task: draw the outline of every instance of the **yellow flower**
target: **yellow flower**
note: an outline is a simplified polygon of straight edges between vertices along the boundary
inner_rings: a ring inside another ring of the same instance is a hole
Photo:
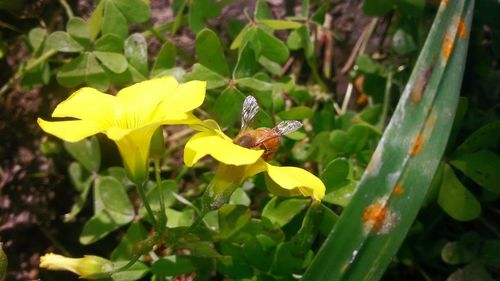
[[[75,142],[100,132],[104,133],[117,144],[128,175],[131,180],[138,184],[142,183],[147,177],[148,156],[151,138],[156,129],[163,124],[189,124],[201,122],[189,112],[201,105],[205,96],[206,82],[200,81],[191,81],[180,85],[173,77],[168,76],[138,83],[123,89],[115,96],[106,94],[92,88],[86,87],[80,89],[58,105],[52,114],[52,117],[72,117],[78,120],[55,121],[51,122],[38,118],[38,123],[43,130],[66,141]]]
[[[200,131],[188,140],[185,146],[184,155],[184,161],[187,166],[191,167],[204,156],[210,155],[224,165],[217,170],[215,178],[220,182],[230,182],[233,184],[240,184],[247,178],[261,172],[266,172],[269,177],[276,186],[271,186],[270,191],[278,195],[295,195],[300,194],[304,196],[309,196],[317,200],[321,200],[324,196],[325,192],[325,186],[321,180],[309,172],[303,169],[295,167],[284,167],[271,165],[262,159],[263,150],[255,150],[247,148],[234,144],[232,139],[225,135],[216,123],[210,119],[200,124],[191,127]]]
[[[51,253],[48,253],[40,258],[40,267],[50,270],[61,271],[70,271],[78,275],[82,278],[89,279],[99,279],[109,277],[113,270],[113,263],[106,259],[96,256],[90,255],[86,255],[82,258],[70,258]]]

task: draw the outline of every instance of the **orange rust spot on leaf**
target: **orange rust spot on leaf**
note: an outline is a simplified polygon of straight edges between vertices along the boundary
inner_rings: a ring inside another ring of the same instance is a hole
[[[394,188],[393,190],[393,194],[395,195],[399,195],[403,193],[404,191],[404,189],[402,185],[401,184],[397,184]]]
[[[423,145],[424,140],[424,136],[421,134],[419,134],[416,138],[414,142],[413,146],[411,150],[410,155],[413,156],[421,152]]]
[[[415,82],[415,84],[410,97],[412,101],[412,102],[417,103],[421,100],[430,78],[434,67],[435,66],[431,65],[421,74],[420,75]]]
[[[448,4],[449,0],[443,0],[443,2],[446,6]]]
[[[452,52],[454,47],[454,42],[452,37],[448,34],[447,34],[444,39],[443,44],[442,54],[446,62],[447,62]]]
[[[458,23],[458,33],[461,39],[466,39],[467,35],[467,29],[465,25],[465,23],[463,19],[460,19]]]
[[[380,230],[385,220],[388,213],[388,208],[379,202],[375,202],[369,206],[364,210],[364,213],[362,219],[365,223],[371,225],[372,230],[376,231]]]

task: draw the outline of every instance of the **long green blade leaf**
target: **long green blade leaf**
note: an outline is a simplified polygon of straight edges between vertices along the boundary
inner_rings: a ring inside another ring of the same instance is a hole
[[[442,1],[430,32],[393,116],[358,186],[357,191],[305,274],[302,280],[311,281],[348,280],[379,280],[404,239],[419,210],[442,157],[452,126],[458,100],[466,58],[468,39],[468,28],[471,24],[474,0],[461,1]]]

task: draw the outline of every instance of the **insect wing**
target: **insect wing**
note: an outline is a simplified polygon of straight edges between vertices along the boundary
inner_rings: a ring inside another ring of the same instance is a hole
[[[266,133],[260,136],[256,141],[257,144],[264,142],[267,138],[277,137],[291,133],[297,130],[303,126],[302,122],[295,120],[285,120],[287,121],[282,121]]]
[[[249,127],[249,125],[257,113],[259,109],[259,108],[258,104],[256,100],[253,96],[247,96],[244,101],[242,109],[241,122],[241,128],[242,130]]]
[[[302,122],[295,120],[285,120],[287,121],[282,121],[275,126],[272,130],[276,132],[277,134],[281,135],[285,135],[293,132],[298,130],[298,129],[302,127]]]

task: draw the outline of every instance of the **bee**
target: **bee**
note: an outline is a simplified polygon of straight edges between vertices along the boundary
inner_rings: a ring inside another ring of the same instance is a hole
[[[246,148],[260,150],[264,150],[263,159],[265,160],[269,160],[273,158],[281,143],[280,137],[295,131],[302,127],[302,122],[295,120],[290,120],[282,121],[272,128],[263,127],[255,129],[250,129],[250,124],[257,113],[259,109],[256,99],[252,96],[247,96],[243,104],[241,118],[241,128],[240,132],[232,142],[238,145]]]

